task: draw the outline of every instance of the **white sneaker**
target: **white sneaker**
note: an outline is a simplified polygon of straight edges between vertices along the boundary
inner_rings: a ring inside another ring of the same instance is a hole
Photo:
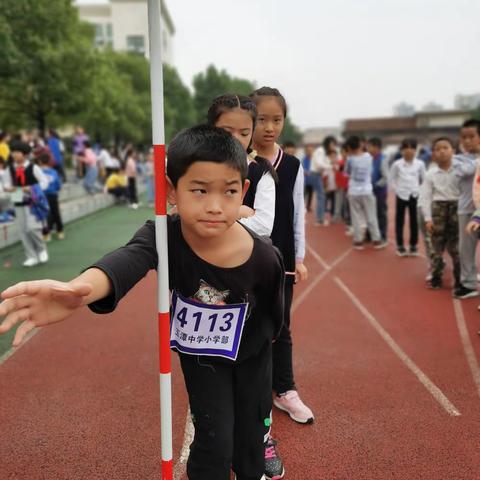
[[[49,258],[47,250],[43,250],[38,254],[38,258],[40,262],[40,263],[44,263],[48,262]]]
[[[35,258],[27,258],[23,263],[22,265],[25,267],[32,267],[38,265],[39,261]]]
[[[138,204],[136,203],[134,203],[130,205],[131,208],[135,210],[138,209]]]

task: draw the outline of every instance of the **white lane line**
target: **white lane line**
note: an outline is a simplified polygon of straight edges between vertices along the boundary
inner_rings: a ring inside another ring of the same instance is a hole
[[[190,408],[188,408],[186,418],[184,436],[181,453],[179,459],[175,465],[174,470],[174,480],[180,480],[186,472],[186,464],[188,459],[189,453],[189,447],[193,440],[194,434],[194,427],[191,419],[191,415]]]
[[[0,365],[1,365],[12,356],[28,342],[39,330],[39,328],[36,328],[32,330],[24,337],[24,339],[20,345],[20,346],[16,347],[12,347],[8,350],[2,355],[0,357]]]
[[[456,320],[467,361],[471,371],[478,395],[480,396],[480,367],[472,345],[470,336],[467,328],[463,311],[460,300],[456,299],[453,299],[454,309]]]
[[[456,416],[462,415],[453,404],[448,399],[443,393],[410,358],[393,339],[390,335],[343,282],[336,276],[335,281],[339,287],[343,290],[353,303],[387,344],[406,366],[411,371],[430,393],[439,404],[446,410],[449,415]]]
[[[325,269],[324,271],[318,274],[308,287],[303,290],[301,294],[296,297],[292,303],[291,311],[292,315],[305,299],[323,278],[336,266],[352,252],[352,248],[350,248],[345,252],[334,260],[334,261],[331,265],[327,264],[323,258],[313,249],[307,245],[308,250],[311,254]]]

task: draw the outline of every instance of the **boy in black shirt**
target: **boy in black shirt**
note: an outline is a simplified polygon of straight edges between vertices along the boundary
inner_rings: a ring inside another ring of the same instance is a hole
[[[239,480],[263,479],[265,423],[272,407],[271,390],[271,343],[281,327],[277,320],[283,316],[283,287],[284,269],[279,255],[269,241],[251,232],[236,221],[243,197],[248,187],[245,153],[239,142],[228,133],[215,127],[200,126],[183,131],[171,142],[168,153],[169,202],[176,205],[179,215],[168,219],[170,289],[173,295],[172,312],[171,347],[179,352],[195,427],[195,437],[190,450],[187,471],[189,480],[229,480],[231,468]],[[7,316],[0,328],[0,335],[21,321],[13,345],[18,345],[29,330],[63,320],[81,306],[87,305],[96,313],[112,312],[120,300],[149,270],[157,267],[154,223],[148,220],[126,246],[108,254],[69,283],[44,280],[18,284],[1,293],[5,300],[0,306],[0,315]]]

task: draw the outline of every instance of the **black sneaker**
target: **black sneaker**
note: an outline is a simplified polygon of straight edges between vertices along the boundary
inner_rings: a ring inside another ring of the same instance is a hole
[[[281,458],[280,458],[276,449],[277,441],[269,437],[268,441],[264,443],[265,453],[265,476],[267,480],[277,480],[283,478],[285,474],[285,470]]]
[[[402,246],[398,246],[396,252],[397,256],[404,257],[407,255],[407,251],[406,251],[405,247]]]
[[[454,292],[454,297],[457,298],[462,299],[466,299],[475,297],[479,296],[479,292],[475,289],[469,289],[465,287],[461,284]]]
[[[442,280],[439,278],[432,278],[429,283],[429,288],[433,290],[437,290],[441,288],[442,286]]]
[[[419,255],[418,248],[415,246],[411,246],[409,249],[408,255],[411,256],[417,256]]]

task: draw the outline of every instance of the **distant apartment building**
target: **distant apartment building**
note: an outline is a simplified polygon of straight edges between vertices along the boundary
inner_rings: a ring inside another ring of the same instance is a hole
[[[463,122],[472,117],[472,109],[461,110],[448,110],[425,112],[418,112],[411,116],[406,117],[402,116],[390,117],[348,119],[344,122],[343,135],[345,138],[351,135],[359,135],[367,138],[375,136],[382,138],[385,144],[399,144],[403,138],[408,137],[417,138],[420,143],[431,143],[437,136],[449,136],[452,140],[457,141],[459,136],[459,131]]]
[[[480,93],[474,93],[476,94],[467,95],[459,94],[455,96],[454,102],[455,108],[460,109],[470,109],[474,110],[475,109],[480,108]]]
[[[81,19],[94,25],[95,29],[95,45],[100,48],[110,46],[113,50],[131,52],[149,57],[148,40],[148,13],[146,0],[110,0],[103,3],[82,3],[77,5]],[[161,2],[162,18],[162,51],[163,61],[168,64],[173,65],[173,37],[175,33],[174,25],[164,0]]]

